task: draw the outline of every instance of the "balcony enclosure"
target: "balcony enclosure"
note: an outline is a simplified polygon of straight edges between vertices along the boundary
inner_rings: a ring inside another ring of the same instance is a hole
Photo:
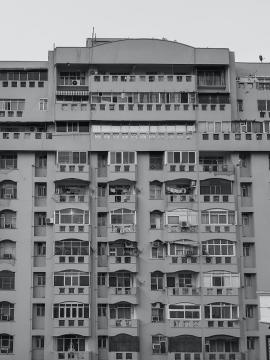
[[[199,159],[200,169],[201,171],[206,172],[211,172],[223,174],[228,175],[232,175],[234,172],[234,167],[231,161],[229,154],[216,152],[214,156],[211,152],[202,152]]]
[[[196,155],[195,151],[169,151],[165,152],[165,163],[167,164],[169,172],[182,171],[188,171],[193,172],[195,169],[196,159]]]
[[[85,230],[85,225],[89,225],[90,223],[90,214],[88,210],[86,211],[76,208],[68,208],[64,209],[55,211],[55,225],[60,225],[56,228],[61,231],[66,232],[84,232]]]
[[[59,202],[84,202],[88,201],[89,191],[89,182],[77,179],[63,179],[65,180],[60,180],[55,182],[55,191],[56,201]]]
[[[16,227],[16,212],[7,209],[0,212],[0,229],[15,229]]]
[[[196,193],[196,181],[191,180],[187,179],[177,179],[179,180],[170,181],[166,182],[165,192],[167,199],[168,202],[171,203],[192,202],[195,201]]]
[[[118,303],[109,305],[109,317],[111,321],[110,322],[111,326],[120,327],[133,327],[135,318],[134,305],[131,304],[127,302],[120,302]]]
[[[227,210],[216,208],[218,209],[213,209],[205,210],[201,212],[201,223],[205,231],[214,231],[212,230],[213,228],[215,232],[228,232],[233,231],[234,228],[231,226],[236,224],[236,212],[234,211]]]
[[[203,274],[203,278],[202,280],[203,286],[206,290],[205,295],[237,295],[238,288],[240,287],[240,277],[238,273],[234,273],[227,271],[211,271]]]
[[[15,260],[16,256],[16,244],[14,241],[8,240],[4,240],[0,241],[0,260]]]
[[[203,197],[203,201],[206,202],[212,201],[213,202],[229,202],[233,201],[232,197],[233,191],[232,193],[233,188],[232,185],[233,185],[232,181],[227,180],[223,179],[208,179],[200,181],[200,193]]]
[[[199,68],[197,71],[197,84],[199,88],[225,88],[226,86],[226,69],[224,68],[206,69],[208,68]]]
[[[88,259],[89,253],[89,242],[75,239],[66,239],[64,240],[55,242],[54,254],[55,256],[59,256],[58,261],[59,259],[59,263],[83,263]]]
[[[109,202],[114,203],[135,203],[135,185],[133,182],[123,179],[119,180],[117,180],[109,184]]]
[[[171,261],[173,264],[176,263],[197,263],[199,260],[198,255],[199,257],[199,245],[197,242],[190,240],[186,239],[182,239],[180,240],[173,241],[169,243],[168,244],[168,256],[171,257]]]
[[[0,301],[0,321],[14,321],[14,304],[11,303],[6,301],[2,301],[1,303]]]
[[[109,337],[109,352],[118,352],[116,353],[125,352],[139,352],[139,337],[126,334],[123,333],[118,335]]]
[[[136,218],[136,211],[127,209],[126,208],[122,208],[110,212],[110,217],[111,231],[114,232],[122,233],[131,232],[135,232]]]
[[[200,325],[201,313],[201,306],[196,304],[190,303],[180,303],[176,304],[170,304],[168,307],[168,318],[170,321],[170,326],[173,327],[186,327],[188,326],[193,327],[198,326]]]
[[[88,164],[87,154],[86,152],[72,151],[60,151],[58,152],[57,153],[57,157],[56,162],[58,166],[58,170],[61,172],[85,172],[86,165]]]
[[[186,359],[200,360],[201,359],[202,347],[202,340],[200,337],[189,335],[179,335],[177,336],[168,338],[168,351],[169,353],[173,353],[174,355],[173,359],[177,360]]]
[[[76,302],[65,302],[61,303],[55,304],[53,306],[53,318],[56,319],[55,325],[61,327],[76,326],[80,327],[81,326],[85,326],[85,319],[89,319],[90,317],[89,308],[89,304],[87,304]]]
[[[135,152],[123,152],[119,151],[117,152],[113,151],[108,153],[108,164],[111,174],[116,173],[131,173],[135,176],[135,170],[137,162],[137,153]]]
[[[9,152],[1,152],[0,155],[0,170],[6,169],[11,170],[17,169],[17,153]]]
[[[198,221],[198,213],[195,211],[188,209],[179,209],[181,208],[170,211],[165,212],[165,223],[169,232],[193,232],[197,231]]]
[[[214,302],[216,303],[207,304],[204,308],[204,315],[206,320],[207,318],[208,322],[208,327],[214,327],[216,324],[216,327],[223,327],[221,326],[233,327],[235,322],[238,323],[239,317],[239,309],[238,305],[230,304],[231,303],[218,302]]]
[[[13,336],[8,334],[2,333],[0,335],[0,353],[1,355],[8,354],[12,354],[13,352]]]
[[[77,356],[81,359],[86,359],[85,355],[86,349],[86,338],[82,336],[74,334],[68,334],[66,335],[59,336],[55,338],[54,339],[54,349],[58,354],[57,360],[58,359],[76,359]]]
[[[6,270],[2,270],[4,271],[0,271],[0,290],[15,290],[15,272],[8,271]]]
[[[65,270],[67,271],[55,272],[54,275],[54,287],[56,287],[56,289],[57,293],[62,294],[86,294],[90,283],[90,274],[87,272],[85,272],[77,270]]]
[[[7,180],[6,181],[2,181],[0,184],[0,199],[17,199],[17,183],[13,181]]]
[[[112,242],[109,245],[109,256],[118,258],[119,257],[129,257],[127,258],[133,257],[138,255],[137,243],[125,239],[121,240],[123,239]]]
[[[214,240],[210,240],[204,241],[202,243],[202,255],[206,257],[205,258],[206,263],[227,263],[229,264],[233,262],[232,258],[236,256],[236,251],[235,242],[233,241],[228,240],[224,239],[212,239]]]
[[[207,360],[218,360],[224,358],[222,359],[229,360],[236,360],[240,359],[239,348],[239,339],[235,337],[226,335],[214,335],[216,336],[206,337],[205,342],[205,347],[206,355],[208,355]]]
[[[136,286],[135,276],[136,275],[128,271],[118,271],[113,273],[109,273],[109,287],[114,288],[115,292],[115,294],[124,295],[131,294],[131,291],[134,286]]]
[[[177,295],[175,296],[184,295],[199,295],[199,275],[197,272],[189,271],[185,271],[179,271],[172,273],[167,273],[166,276],[166,281],[168,293],[170,295]]]

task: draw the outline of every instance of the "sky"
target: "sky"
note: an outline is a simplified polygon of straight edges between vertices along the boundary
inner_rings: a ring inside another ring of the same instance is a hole
[[[93,26],[97,37],[165,38],[196,47],[217,47],[228,48],[235,53],[236,61],[253,62],[259,61],[259,55],[263,56],[265,62],[270,62],[270,27],[269,23],[270,7],[270,0],[146,0],[13,0],[1,1],[1,15],[0,28],[1,40],[0,61],[19,60],[48,60],[48,50],[52,50],[54,46],[85,46],[86,37],[91,37]]]

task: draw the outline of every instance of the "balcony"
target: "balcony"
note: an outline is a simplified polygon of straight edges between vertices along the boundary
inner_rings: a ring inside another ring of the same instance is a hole
[[[115,303],[125,301],[125,302],[129,302],[133,304],[136,304],[137,302],[137,295],[138,291],[136,287],[109,287],[109,294],[108,299],[109,303]]]
[[[57,181],[70,178],[74,178],[79,179],[84,181],[88,181],[90,177],[90,169],[89,165],[85,164],[57,164],[56,175],[56,181]]]
[[[97,74],[93,75],[90,75],[91,90],[94,92],[106,92],[110,91],[117,92],[122,92],[123,90],[127,92],[138,92],[138,90],[145,92],[155,92],[159,91],[164,92],[164,90],[171,92],[182,91],[187,92],[191,92],[195,91],[196,87],[196,80],[195,75],[161,75],[137,75],[133,74],[127,75],[123,74],[115,75],[102,75]]]
[[[135,210],[136,195],[134,194],[125,194],[121,195],[109,195],[108,198],[108,205],[109,211],[112,210],[119,208],[119,205],[127,205],[129,209],[134,210]]]
[[[135,256],[109,256],[108,259],[108,268],[109,272],[113,272],[121,270],[126,270],[132,272],[137,272],[137,257]]]
[[[133,336],[138,336],[138,326],[139,320],[135,319],[109,319],[108,324],[108,330],[109,336],[114,336],[118,334],[123,332],[126,334]]]

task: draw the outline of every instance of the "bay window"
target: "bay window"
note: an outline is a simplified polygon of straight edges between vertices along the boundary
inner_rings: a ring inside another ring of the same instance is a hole
[[[220,209],[209,209],[211,210],[206,210],[201,212],[201,224],[218,225],[235,225],[236,221],[235,211],[232,211]]]
[[[57,163],[60,164],[86,164],[87,162],[87,153],[85,152],[59,151],[57,154]]]
[[[120,319],[125,319],[129,320],[132,319],[133,313],[133,309],[131,304],[126,302],[121,302],[121,303],[109,305],[110,313],[110,319],[117,319],[122,320]]]
[[[135,211],[124,208],[120,209],[118,209],[110,212],[110,223],[113,225],[123,225],[121,224],[130,225],[134,225],[135,223],[135,215],[136,215]]]
[[[232,320],[236,320],[239,318],[238,307],[237,305],[226,303],[219,302],[215,303],[209,304],[204,307],[205,314],[205,318],[208,319],[215,319]]]
[[[79,209],[73,208],[66,208],[68,209],[59,210],[55,211],[55,224],[89,224],[90,220],[90,216],[89,211],[84,211]]]
[[[87,241],[82,241],[74,239],[70,239],[68,240],[56,241],[55,244],[55,255],[89,255],[89,242]]]
[[[135,164],[136,162],[136,153],[134,152],[109,152],[109,156],[108,161],[109,159],[109,164],[115,165],[128,164]]]
[[[109,276],[109,287],[122,288],[131,288],[132,286],[132,277],[130,272],[119,271],[121,272],[114,273],[110,273]]]
[[[196,162],[196,156],[194,151],[167,151],[166,154],[166,162],[169,164],[195,164]]]

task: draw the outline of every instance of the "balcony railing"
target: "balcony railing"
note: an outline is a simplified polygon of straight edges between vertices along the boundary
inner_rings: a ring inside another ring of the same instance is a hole
[[[228,287],[207,287],[202,289],[205,296],[233,296],[238,295],[238,288]]]
[[[170,327],[177,328],[187,328],[185,327],[192,328],[196,328],[201,326],[201,322],[200,320],[196,320],[194,319],[190,320],[170,319],[169,323],[170,325]]]
[[[89,360],[90,356],[90,354],[89,352],[75,351],[71,351],[73,350],[66,352],[56,352],[55,351],[53,360],[65,360],[76,359],[85,360]]]
[[[47,139],[51,140],[52,138],[52,133],[40,132],[0,132],[0,139],[7,140],[15,139],[16,140],[22,139],[25,140],[43,140]]]
[[[236,226],[231,224],[227,224],[229,225],[203,225],[201,226],[201,230],[202,232],[217,233],[231,233],[236,231]]]
[[[112,295],[136,295],[137,291],[136,287],[110,287],[109,289],[109,293]]]
[[[57,171],[59,172],[63,172],[63,173],[67,172],[72,173],[83,173],[88,172],[88,165],[84,164],[57,164]]]
[[[194,82],[195,80],[195,76],[193,75],[133,75],[135,74],[127,75],[122,74],[112,75],[101,75],[97,74],[99,75],[91,75],[91,78],[93,82],[98,83],[102,82],[107,83],[113,83],[117,82],[121,83],[132,82],[151,83],[155,82],[164,84],[169,83],[167,84],[176,83],[179,85],[181,83],[187,83]]]
[[[234,203],[235,199],[234,200],[234,195],[229,194],[227,195],[202,195],[200,196],[200,200],[201,202],[222,203]]]
[[[109,264],[136,264],[137,259],[136,256],[109,256]]]
[[[206,319],[206,323],[209,329],[210,328],[239,328],[239,320],[234,320],[236,319],[230,320],[217,319],[211,320],[213,319]]]
[[[60,319],[54,319],[54,327],[85,327],[89,326],[89,319],[81,318],[62,318]]]
[[[172,173],[175,172],[194,172],[196,169],[196,165],[194,164],[167,164],[166,167],[167,171]]]
[[[169,233],[193,233],[198,231],[198,226],[196,225],[191,225],[183,226],[179,224],[180,225],[166,225],[167,229]]]
[[[197,287],[170,287],[166,289],[169,296],[196,296],[200,295],[201,291],[201,289]]]
[[[138,320],[136,319],[110,319],[109,322],[108,326],[111,327],[131,328],[137,328],[138,326]]]
[[[55,196],[56,202],[74,203],[80,203],[87,202],[87,195],[83,194],[71,195],[66,194],[62,194],[60,195],[56,194]]]
[[[227,175],[231,175],[234,174],[234,165],[230,163],[216,164],[203,164],[203,163],[199,165],[199,171],[203,172],[207,172]]]
[[[55,262],[61,264],[79,264],[88,263],[89,255],[55,255]]]
[[[170,263],[173,264],[198,264],[200,262],[200,258],[199,256],[194,254],[194,255],[186,255],[178,256],[170,256]]]
[[[123,195],[109,195],[108,199],[109,201],[109,203],[135,203],[135,195],[133,194],[127,194]]]
[[[190,194],[185,195],[175,194],[168,194],[167,197],[168,203],[177,203],[188,202],[192,202],[196,201],[196,195]]]
[[[132,233],[136,232],[136,226],[133,224],[112,224],[109,229],[110,229],[110,232],[115,233],[125,234],[126,233]]]
[[[55,232],[75,233],[85,233],[89,232],[89,225],[85,225],[83,224],[81,225],[75,224],[71,225],[55,225]]]
[[[244,359],[241,353],[223,352],[218,352],[216,353],[205,353],[205,360],[242,360]]]
[[[136,165],[134,164],[110,164],[108,170],[112,173],[135,173],[136,169]]]
[[[59,287],[55,286],[54,289],[55,296],[56,295],[88,295],[90,290],[91,289],[87,286],[81,287],[83,286],[71,286]]]
[[[203,257],[203,263],[208,264],[236,264],[236,256],[216,256],[206,255],[204,256]]]

